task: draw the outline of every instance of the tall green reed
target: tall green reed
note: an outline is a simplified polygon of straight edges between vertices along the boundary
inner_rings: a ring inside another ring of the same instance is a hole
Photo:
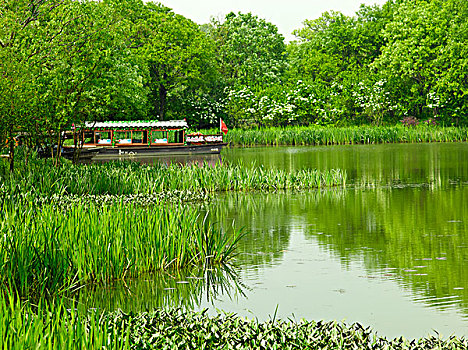
[[[49,204],[36,207],[19,199],[15,201],[4,201],[3,206],[4,215],[0,222],[0,285],[3,291],[9,291],[23,297],[51,296],[72,291],[85,283],[104,282],[138,276],[143,273],[171,269],[179,269],[191,266],[208,266],[226,262],[234,257],[236,245],[242,235],[239,231],[225,232],[199,217],[197,212],[191,208],[166,203],[160,206],[142,207],[138,205],[116,203],[101,207],[92,203],[85,205],[76,204],[64,211],[53,204]]]
[[[248,130],[236,129],[230,130],[225,139],[230,145],[239,146],[272,145],[272,146],[285,145],[324,145],[357,144],[396,143],[435,142],[459,142],[468,140],[468,128],[421,126],[408,128],[403,126],[362,126],[358,127],[340,127],[336,128],[328,127],[290,127],[282,128],[276,127],[260,129],[252,129]]]
[[[194,165],[188,166],[156,164],[152,166],[129,162],[113,162],[104,164],[78,165],[65,164],[59,167],[54,167],[49,162],[37,161],[16,170],[12,175],[7,172],[0,174],[0,193],[19,194],[30,193],[43,196],[47,196],[67,194],[75,194],[79,195],[88,194],[96,195],[101,194],[123,195],[134,194],[151,194],[170,191],[214,192],[221,191],[248,191],[257,190],[268,191],[292,189],[297,190],[342,185],[346,184],[346,173],[340,170],[329,170],[323,171],[308,169],[290,172],[276,169],[265,169],[261,167],[246,167],[242,165],[219,164],[212,166],[206,165],[202,166]]]
[[[93,311],[81,313],[73,308],[68,309],[62,298],[52,302],[42,300],[36,306],[28,302],[22,302],[10,295],[5,298],[0,298],[0,339],[2,348],[14,350],[33,349],[130,349],[130,333],[123,331],[119,328],[114,326],[115,321],[109,316]]]

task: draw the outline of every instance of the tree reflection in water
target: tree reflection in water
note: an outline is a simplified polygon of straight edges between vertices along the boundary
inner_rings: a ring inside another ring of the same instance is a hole
[[[352,262],[362,262],[369,278],[392,279],[411,292],[414,300],[442,310],[457,305],[468,315],[468,202],[463,198],[468,198],[468,186],[460,183],[446,186],[430,185],[400,185],[365,189],[361,187],[301,193],[251,194],[227,194],[205,207],[214,220],[224,225],[234,221],[237,228],[244,227],[248,234],[241,243],[238,264],[250,272],[281,263],[285,252],[288,248],[292,230],[299,225],[303,228],[307,239],[315,241],[330,254],[339,258],[344,269],[348,269]]]

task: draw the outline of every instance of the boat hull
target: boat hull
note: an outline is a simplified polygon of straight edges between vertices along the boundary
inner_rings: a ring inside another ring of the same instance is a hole
[[[226,143],[219,143],[215,144],[191,145],[158,146],[138,146],[116,147],[103,147],[83,148],[80,152],[80,159],[90,159],[111,158],[120,159],[140,157],[165,156],[177,155],[206,154],[219,154]],[[67,158],[73,158],[73,148],[64,148],[63,156]]]

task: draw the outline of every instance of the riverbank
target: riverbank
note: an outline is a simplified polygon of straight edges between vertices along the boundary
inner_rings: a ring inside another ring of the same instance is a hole
[[[374,331],[359,324],[347,325],[335,322],[314,321],[274,320],[262,323],[242,318],[234,314],[220,314],[211,317],[203,313],[186,312],[179,310],[156,310],[148,313],[128,314],[118,311],[112,313],[91,311],[83,315],[72,309],[67,309],[63,304],[41,307],[37,313],[30,307],[9,307],[3,302],[0,306],[0,336],[5,347],[9,349],[22,349],[29,348],[44,349],[49,347],[64,349],[199,349],[382,349],[444,349],[459,350],[468,348],[468,340],[451,336],[442,340],[434,336],[411,340],[401,337],[393,339],[378,336]]]
[[[400,126],[381,126],[339,127],[298,127],[250,129],[245,130],[239,129],[231,129],[224,139],[231,146],[269,146],[292,145],[332,145],[355,144],[401,143],[436,142],[463,142],[468,140],[468,128],[460,127],[441,127],[424,125],[413,127],[408,127]]]

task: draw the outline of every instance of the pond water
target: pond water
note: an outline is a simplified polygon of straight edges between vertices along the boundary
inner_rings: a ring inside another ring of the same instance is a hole
[[[229,270],[192,271],[189,275],[170,275],[152,276],[128,282],[125,286],[116,285],[81,294],[83,304],[106,308],[138,311],[159,307],[181,307],[197,310],[208,308],[210,313],[222,310],[261,320],[274,317],[316,320],[332,320],[361,323],[388,337],[404,336],[410,338],[425,336],[436,331],[446,337],[452,334],[468,337],[468,143],[448,144],[406,144],[388,145],[227,149],[223,156],[225,161],[281,168],[287,170],[306,168],[330,169],[341,168],[347,171],[349,184],[346,188],[296,193],[230,193],[218,196],[214,201],[199,206],[222,226],[244,227],[247,234],[240,246],[235,269]]]

